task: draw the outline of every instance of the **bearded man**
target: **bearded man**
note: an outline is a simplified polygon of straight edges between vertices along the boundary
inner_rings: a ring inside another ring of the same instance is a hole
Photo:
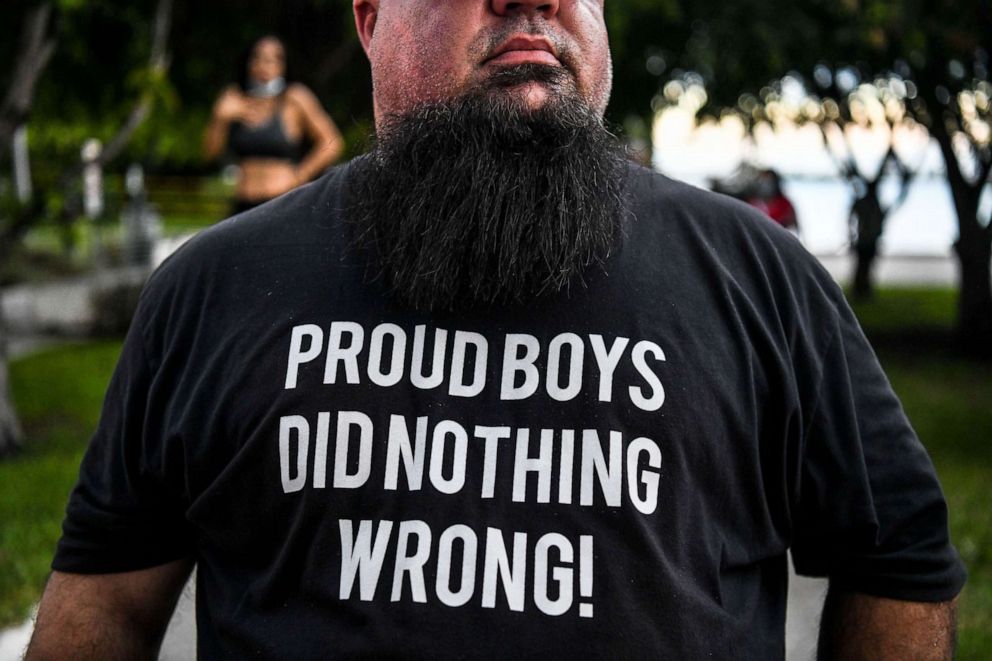
[[[953,648],[954,600],[965,578],[961,563],[948,540],[946,507],[932,467],[836,285],[792,237],[745,206],[630,165],[602,122],[612,79],[602,0],[353,0],[358,32],[372,65],[377,141],[370,153],[307,186],[202,233],[159,269],[146,288],[68,511],[28,659],[153,657],[178,591],[196,562],[199,654],[205,658],[428,658],[619,657],[768,659],[782,657],[788,549],[799,572],[831,579],[819,646],[823,658],[949,658]]]

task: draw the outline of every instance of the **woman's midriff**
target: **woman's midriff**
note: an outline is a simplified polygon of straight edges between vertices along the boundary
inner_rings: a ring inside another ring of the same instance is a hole
[[[236,191],[238,200],[251,201],[264,201],[285,193],[297,184],[295,164],[290,161],[279,159],[261,159],[253,158],[240,161],[239,166],[241,171]]]

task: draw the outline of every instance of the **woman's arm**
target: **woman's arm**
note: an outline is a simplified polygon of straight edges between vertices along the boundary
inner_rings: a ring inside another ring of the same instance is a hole
[[[206,160],[213,161],[222,154],[226,146],[230,124],[242,117],[244,110],[244,103],[239,92],[232,86],[224,90],[214,105],[211,118],[204,135],[203,144],[203,153]]]
[[[287,90],[288,100],[298,108],[301,114],[304,131],[314,144],[313,148],[296,168],[298,183],[305,183],[318,175],[341,157],[344,149],[344,142],[341,133],[313,93],[303,85],[295,84]]]

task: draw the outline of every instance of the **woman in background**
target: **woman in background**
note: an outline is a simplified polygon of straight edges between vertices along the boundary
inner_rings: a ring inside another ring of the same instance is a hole
[[[344,146],[342,136],[313,93],[303,85],[286,81],[286,50],[281,40],[273,36],[262,36],[251,45],[239,71],[238,84],[226,87],[215,103],[204,141],[204,152],[207,159],[216,160],[228,146],[238,159],[239,173],[234,211],[238,213],[263,203],[315,178],[340,157]],[[314,145],[306,154],[302,153],[305,142]]]

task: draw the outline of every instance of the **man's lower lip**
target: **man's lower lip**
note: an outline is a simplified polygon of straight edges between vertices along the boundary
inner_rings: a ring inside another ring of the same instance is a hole
[[[509,50],[489,60],[489,63],[501,65],[513,65],[535,63],[556,66],[561,66],[561,64],[555,56],[549,52],[540,50]]]

